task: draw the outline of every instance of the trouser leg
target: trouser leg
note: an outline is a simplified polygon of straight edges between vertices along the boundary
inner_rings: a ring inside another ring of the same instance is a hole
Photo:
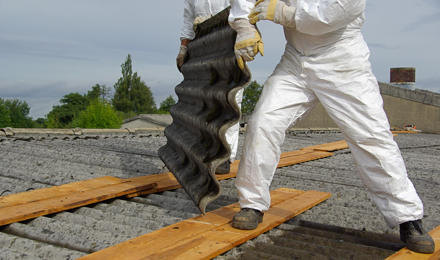
[[[330,116],[337,124],[341,130],[352,152],[353,157],[357,165],[360,177],[370,192],[370,196],[384,216],[387,223],[392,227],[407,221],[423,218],[423,205],[412,183],[407,176],[406,168],[398,147],[393,138],[387,118],[383,108],[383,104],[377,81],[368,66],[365,69],[342,73],[328,74],[326,76],[334,79],[330,82],[326,79],[320,79],[316,78],[312,80],[314,92],[325,108]]]
[[[234,162],[237,152],[238,148],[239,132],[239,127],[240,129],[239,122],[232,126],[227,130],[225,134],[226,140],[229,145],[231,150],[230,161],[230,162]],[[235,99],[236,97],[236,102],[240,110],[243,96],[243,88],[236,93]]]
[[[284,141],[286,129],[296,120],[307,112],[313,105],[315,100],[315,96],[304,88],[300,79],[294,75],[300,74],[283,71],[287,64],[282,60],[272,76],[266,82],[259,100],[248,124],[243,153],[240,163],[235,184],[238,190],[239,196],[239,201],[241,208],[252,208],[262,211],[267,210],[270,206],[270,197],[269,188],[279,160],[280,154],[280,147]]]

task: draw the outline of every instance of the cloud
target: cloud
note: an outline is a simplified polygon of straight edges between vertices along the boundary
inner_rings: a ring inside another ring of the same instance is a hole
[[[6,98],[23,97],[21,98],[38,97],[58,97],[60,98],[66,94],[74,92],[77,92],[81,93],[92,87],[90,86],[79,86],[70,82],[56,81],[48,81],[44,83],[31,83],[23,81],[5,82],[0,82],[0,96]]]
[[[435,7],[440,9],[440,1],[436,0],[422,0],[425,2],[433,6],[435,6]]]
[[[30,104],[32,115],[45,116],[64,94],[75,92],[85,93],[96,83],[105,84],[113,89],[113,85],[121,75],[120,67],[128,54],[132,54],[133,68],[151,89],[157,105],[169,95],[175,95],[174,88],[183,79],[175,65],[175,56],[178,50],[180,29],[182,25],[183,1],[176,1],[171,4],[167,1],[156,1],[134,0],[129,1],[111,0],[78,0],[74,1],[46,0],[34,1],[30,0],[10,1],[0,1],[0,22],[2,31],[0,37],[0,66],[2,70],[0,77],[0,97],[20,97]],[[439,20],[440,0],[390,0],[386,1],[372,0],[367,2],[367,20],[363,30],[372,52],[372,62],[380,77],[387,79],[390,65],[415,63],[420,74],[417,79],[421,86],[436,90],[440,85],[436,78],[435,66],[439,58],[436,44],[438,38],[433,27]],[[285,41],[281,26],[270,22],[263,22],[259,24],[265,44],[265,57],[258,56],[253,62],[248,64],[252,71],[253,79],[262,84],[271,73],[279,61],[284,49]],[[420,41],[421,35],[429,35],[429,42]]]
[[[420,30],[422,27],[433,24],[439,24],[440,27],[440,12],[439,12],[426,16],[424,16],[409,24],[404,27],[403,26],[402,32],[411,32]]]
[[[88,61],[97,60],[83,55],[77,55],[72,52],[79,49],[85,49],[79,43],[70,41],[64,41],[56,39],[45,38],[39,37],[31,37],[16,35],[9,35],[5,34],[0,36],[0,52],[6,53],[8,56],[17,55],[24,55],[37,56],[50,57],[64,59],[68,59]]]

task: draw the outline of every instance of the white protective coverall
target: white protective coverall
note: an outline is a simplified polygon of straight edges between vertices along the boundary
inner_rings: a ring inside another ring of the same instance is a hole
[[[263,91],[248,124],[245,146],[236,181],[241,208],[251,208],[264,211],[270,207],[269,188],[280,157],[280,147],[284,141],[286,129],[309,111],[317,101],[321,102],[330,116],[339,127],[350,148],[358,169],[358,174],[367,188],[371,197],[384,217],[389,226],[393,227],[404,222],[423,218],[423,205],[412,183],[407,176],[406,168],[398,147],[393,138],[385,112],[377,81],[371,70],[369,59],[369,50],[361,33],[361,27],[364,21],[365,0],[291,0],[283,2],[290,6],[296,5],[295,21],[296,27],[284,29],[287,42],[283,56],[272,74],[265,83]],[[233,0],[229,21],[247,17],[256,2],[251,0]]]
[[[230,5],[230,0],[184,0],[184,18],[180,39],[187,39],[192,40],[195,38],[194,25],[202,22],[208,19],[212,16],[225,9]],[[239,136],[239,122],[230,127],[226,132],[226,140],[230,146],[231,149],[231,153],[229,161],[232,162],[234,161],[237,153]],[[243,94],[243,89],[238,91],[236,95],[236,102],[241,110],[241,106]]]

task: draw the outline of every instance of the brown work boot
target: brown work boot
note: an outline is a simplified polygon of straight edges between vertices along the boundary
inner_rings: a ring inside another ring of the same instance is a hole
[[[261,212],[261,211],[249,208],[243,208],[235,215],[234,216],[232,222],[232,227],[239,229],[246,230],[252,230],[257,228],[258,224],[262,222],[264,213]]]
[[[422,253],[431,254],[434,252],[435,246],[434,242],[430,235],[425,231],[422,225],[422,220],[416,220],[414,221],[410,221],[400,224],[400,239],[405,242],[408,249],[415,252]]]
[[[231,162],[227,161],[223,163],[217,167],[215,173],[218,174],[226,174],[230,172],[230,163]]]

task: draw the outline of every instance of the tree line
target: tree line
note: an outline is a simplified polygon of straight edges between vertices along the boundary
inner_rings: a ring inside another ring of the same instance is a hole
[[[113,86],[114,90],[113,98],[110,96],[111,88],[104,85],[96,84],[85,94],[76,93],[70,93],[63,96],[60,100],[58,105],[53,106],[51,111],[45,117],[34,120],[29,116],[30,108],[26,102],[15,99],[6,99],[0,98],[0,127],[29,128],[120,128],[124,119],[133,117],[139,114],[169,113],[170,109],[176,102],[171,95],[161,102],[159,108],[157,108],[151,90],[140,77],[137,72],[133,72],[131,55],[129,54],[124,62],[121,66],[122,75]],[[242,113],[251,113],[262,90],[262,86],[253,80],[244,91],[242,106]]]

